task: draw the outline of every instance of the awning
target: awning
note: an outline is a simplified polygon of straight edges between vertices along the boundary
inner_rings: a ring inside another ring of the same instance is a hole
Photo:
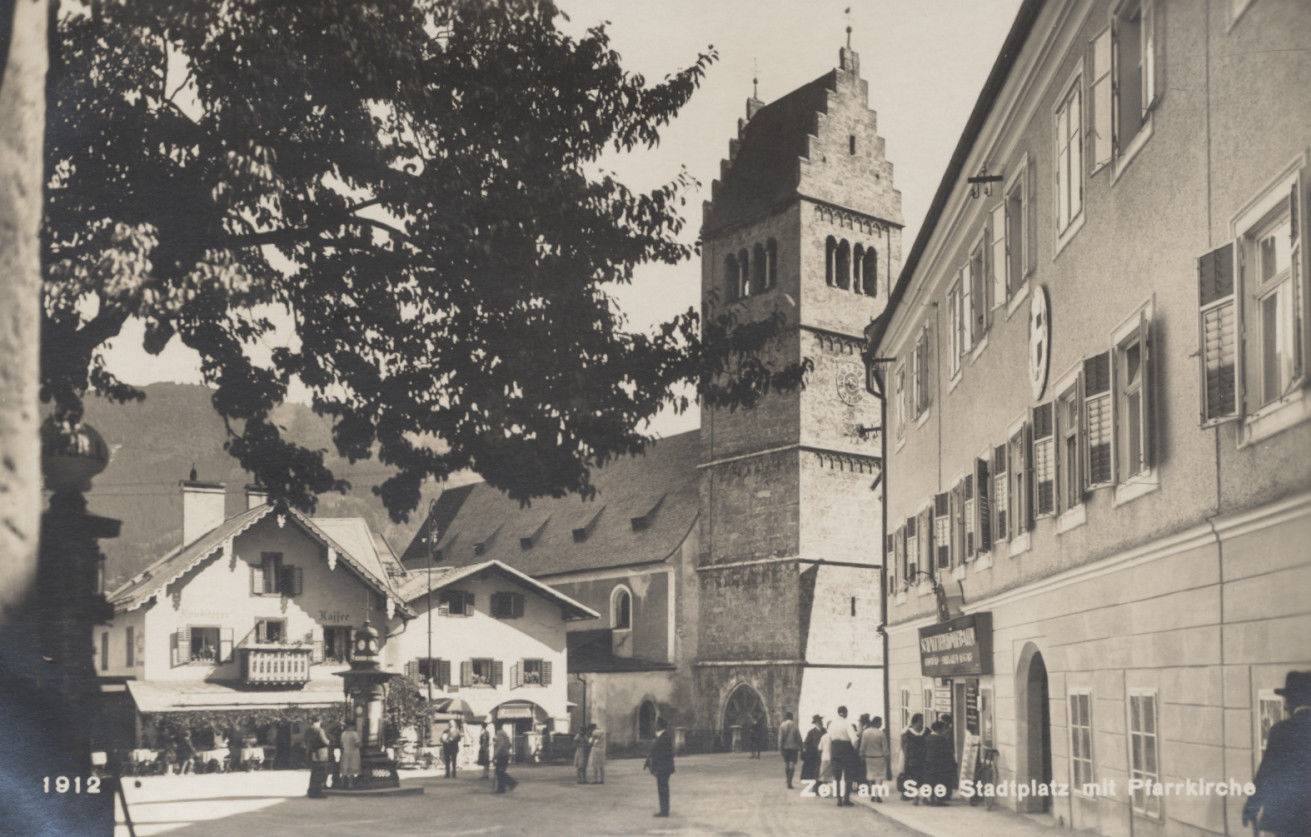
[[[127,688],[139,712],[144,714],[208,710],[212,711],[235,710],[264,707],[268,708],[330,706],[344,703],[345,698],[340,681],[320,683],[311,682],[301,689],[285,690],[247,690],[238,688],[233,684],[200,682],[128,681]]]

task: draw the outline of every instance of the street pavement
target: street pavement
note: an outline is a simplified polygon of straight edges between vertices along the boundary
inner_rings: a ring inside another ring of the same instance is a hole
[[[787,791],[777,753],[755,760],[739,754],[679,757],[672,781],[672,817],[653,818],[657,806],[654,780],[642,770],[640,759],[609,761],[606,785],[577,786],[571,766],[518,767],[510,773],[521,782],[513,793],[496,796],[474,770],[453,780],[431,774],[403,779],[406,786],[423,786],[424,795],[386,798],[304,798],[307,771],[271,771],[218,775],[142,777],[138,788],[132,778],[126,779],[129,810],[139,835],[297,835],[428,834],[477,835],[526,834],[554,835],[667,834],[743,835],[849,834],[910,835],[918,833],[864,806],[838,808],[832,799],[802,798],[800,790]]]

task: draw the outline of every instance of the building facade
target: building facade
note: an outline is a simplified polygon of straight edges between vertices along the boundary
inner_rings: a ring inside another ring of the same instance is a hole
[[[915,713],[952,715],[958,748],[968,763],[978,743],[996,749],[1000,779],[1065,783],[1072,794],[1025,799],[1019,806],[1103,834],[1241,833],[1241,798],[1163,792],[1165,783],[1198,780],[1247,782],[1260,760],[1265,732],[1283,710],[1273,691],[1289,670],[1311,668],[1311,615],[1304,596],[1311,580],[1311,421],[1306,362],[1311,346],[1305,280],[1311,101],[1302,93],[1311,74],[1311,8],[1291,0],[1053,0],[1024,3],[969,121],[892,296],[892,308],[870,333],[889,394],[887,575],[891,713],[898,729]]]

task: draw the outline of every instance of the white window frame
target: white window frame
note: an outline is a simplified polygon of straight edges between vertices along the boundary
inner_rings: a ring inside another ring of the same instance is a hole
[[[1158,690],[1154,688],[1140,687],[1130,687],[1127,691],[1127,697],[1125,702],[1127,749],[1127,779],[1151,777],[1155,782],[1162,782],[1160,756],[1160,706]],[[1164,810],[1163,797],[1144,792],[1142,798],[1146,803],[1140,806],[1133,793],[1129,793],[1130,805],[1135,814],[1158,820],[1164,821]],[[1148,733],[1144,730],[1135,731],[1133,727],[1132,699],[1136,698],[1151,697],[1153,717],[1152,732]],[[1149,738],[1154,754],[1155,773],[1148,773],[1145,768],[1137,769],[1134,765],[1134,735]]]
[[[1036,242],[1029,241],[1031,235],[1028,220],[1030,210],[1029,203],[1033,199],[1032,192],[1034,185],[1029,183],[1029,172],[1030,156],[1026,152],[1018,162],[1016,170],[1006,182],[1002,199],[1009,204],[1010,196],[1017,187],[1020,191],[1020,217],[1019,221],[1020,275],[1019,281],[1012,286],[1010,274],[1010,259],[1007,265],[1007,288],[1008,292],[1007,315],[1008,320],[1020,308],[1023,301],[1029,294],[1031,272],[1027,269],[1030,262],[1029,248],[1036,246]],[[1009,239],[1009,228],[1007,234],[1007,248],[1009,253],[1013,246]],[[1010,216],[1007,212],[1008,224]]]
[[[910,704],[910,690],[907,686],[900,689],[900,706],[903,730],[910,726],[910,720],[913,713]]]
[[[613,588],[610,595],[610,627],[612,631],[626,633],[631,631],[634,619],[634,599],[631,589],[628,585],[620,583]],[[627,593],[629,605],[628,622],[628,627],[618,627],[617,622],[618,611],[617,606],[617,600],[620,593]]]
[[[972,283],[970,298],[969,348],[971,365],[987,345],[992,322],[991,313],[994,302],[990,299],[991,291],[991,284],[987,269],[989,257],[986,222],[969,246],[964,269],[965,276],[973,283],[974,273],[974,257],[978,254],[979,274],[981,278],[978,287],[981,297],[976,296]],[[974,330],[976,314],[981,311],[982,315],[978,332]]]
[[[1056,530],[1059,535],[1086,523],[1086,499],[1084,465],[1084,425],[1082,413],[1084,406],[1083,392],[1080,385],[1083,363],[1081,358],[1070,370],[1060,377],[1052,388],[1058,477]],[[1076,445],[1075,461],[1072,468],[1064,453],[1066,427],[1061,420],[1060,402],[1072,391],[1075,404],[1075,426],[1074,430]],[[1072,472],[1079,487],[1078,503],[1069,503],[1065,486]]]
[[[1160,391],[1156,385],[1161,359],[1155,346],[1150,346],[1148,364],[1144,369],[1144,392],[1147,397],[1147,416],[1148,427],[1144,429],[1144,444],[1151,445],[1150,464],[1145,470],[1128,477],[1119,459],[1124,453],[1120,436],[1121,422],[1125,420],[1120,403],[1121,393],[1119,383],[1120,363],[1119,358],[1120,346],[1138,331],[1141,319],[1145,318],[1151,330],[1155,331],[1154,298],[1138,308],[1113,331],[1110,345],[1111,357],[1111,397],[1113,438],[1112,453],[1113,462],[1112,477],[1114,488],[1113,508],[1157,490],[1160,484],[1160,475],[1159,414],[1158,403]]]
[[[1053,231],[1055,242],[1053,261],[1084,225],[1086,217],[1085,207],[1087,186],[1086,169],[1083,146],[1086,92],[1083,83],[1081,67],[1069,75],[1052,110],[1054,175],[1053,184]],[[1065,226],[1061,227],[1061,210],[1064,197],[1061,191],[1062,178],[1060,168],[1062,142],[1061,115],[1068,110],[1071,102],[1076,96],[1079,125],[1073,146],[1079,148],[1079,165],[1069,167],[1077,173],[1079,189],[1079,203],[1077,212],[1072,210]]]
[[[1023,496],[1018,498],[1014,497],[1017,464],[1011,452],[1011,445],[1019,434],[1021,447],[1026,448],[1025,429],[1030,419],[1030,413],[1027,409],[1023,415],[1008,426],[1005,443],[1008,453],[1008,459],[1006,476],[1007,488],[1007,553],[1009,557],[1016,557],[1031,549],[1031,527],[1027,519],[1032,517],[1032,445],[1027,445],[1023,474],[1023,479],[1027,485],[1028,502]],[[1025,528],[1023,532],[1016,532],[1017,519],[1025,520]]]
[[[1156,90],[1153,105],[1144,109],[1141,126],[1127,146],[1123,146],[1119,134],[1119,125],[1115,117],[1117,107],[1113,105],[1111,126],[1113,133],[1112,147],[1111,184],[1116,183],[1150,138],[1153,132],[1155,108],[1155,101],[1159,101],[1162,91]],[[1114,56],[1120,37],[1117,22],[1127,7],[1135,3],[1139,8],[1140,19],[1139,30],[1139,67],[1143,65],[1144,47],[1142,40],[1146,28],[1142,22],[1142,17],[1152,10],[1154,0],[1120,0],[1111,7],[1111,43]],[[1112,85],[1120,86],[1120,61],[1112,59]],[[1142,73],[1139,80],[1139,94],[1140,108],[1143,108],[1142,80],[1147,73]],[[1152,57],[1153,66],[1148,68],[1148,72],[1154,72],[1155,56]],[[1154,33],[1154,38],[1159,39],[1159,33]]]
[[[1084,785],[1096,782],[1095,737],[1095,727],[1094,716],[1095,702],[1090,688],[1082,687],[1068,689],[1066,702],[1067,712],[1067,726],[1069,737],[1069,750],[1071,789],[1074,793],[1083,795]],[[1085,698],[1087,702],[1087,725],[1075,725],[1074,704],[1075,697]],[[1076,756],[1076,735],[1079,730],[1086,730],[1088,743],[1086,758]],[[1088,776],[1081,781],[1078,776],[1080,763],[1086,763]]]

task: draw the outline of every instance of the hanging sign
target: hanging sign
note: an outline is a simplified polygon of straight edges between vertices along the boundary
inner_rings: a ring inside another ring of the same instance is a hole
[[[990,611],[964,615],[948,621],[920,628],[919,637],[921,660],[921,675],[927,677],[949,677],[992,674],[992,640]]]

